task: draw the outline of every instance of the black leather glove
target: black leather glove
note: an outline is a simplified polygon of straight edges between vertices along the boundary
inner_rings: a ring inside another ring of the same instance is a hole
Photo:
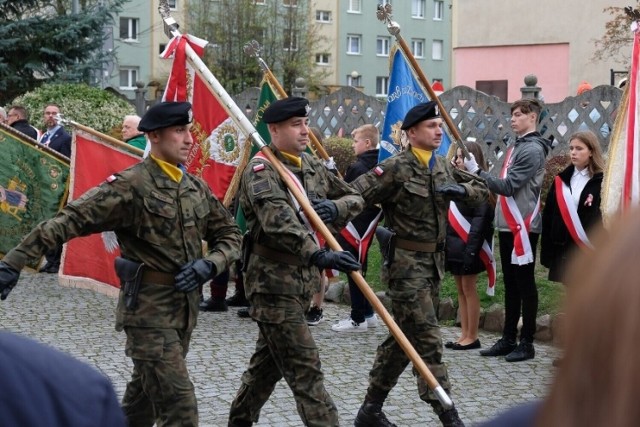
[[[361,265],[351,253],[347,251],[331,251],[326,249],[322,249],[314,253],[311,258],[311,263],[317,266],[321,269],[336,269],[345,272],[356,271],[361,269]]]
[[[435,188],[435,192],[442,194],[451,198],[456,199],[464,198],[467,194],[466,188],[461,185],[450,183],[446,183]]]
[[[5,300],[10,292],[14,288],[18,281],[20,274],[20,272],[4,262],[0,261],[0,299]]]
[[[175,288],[178,290],[186,293],[198,288],[199,285],[203,284],[214,277],[216,274],[216,269],[213,263],[209,260],[199,259],[194,261],[189,262],[182,266],[175,278]]]
[[[328,224],[333,222],[337,219],[338,211],[335,203],[330,200],[326,199],[317,199],[312,201],[313,208],[323,222]]]

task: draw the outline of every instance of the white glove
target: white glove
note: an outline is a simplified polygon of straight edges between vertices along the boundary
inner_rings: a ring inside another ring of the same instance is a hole
[[[476,174],[480,169],[474,156],[473,153],[469,153],[470,158],[468,158],[464,157],[463,162],[465,167],[467,171],[471,173]]]

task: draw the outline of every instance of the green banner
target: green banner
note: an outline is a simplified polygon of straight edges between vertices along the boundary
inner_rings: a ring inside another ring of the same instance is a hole
[[[66,201],[70,167],[67,159],[49,151],[29,140],[9,127],[0,124],[0,198],[0,255],[3,255],[16,245],[40,222],[54,216]]]

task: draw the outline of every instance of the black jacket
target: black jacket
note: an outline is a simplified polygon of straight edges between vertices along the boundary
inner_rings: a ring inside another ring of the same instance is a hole
[[[471,274],[484,271],[485,267],[479,257],[480,251],[485,240],[491,244],[494,231],[493,223],[494,215],[494,209],[491,203],[487,202],[480,206],[475,208],[468,207],[463,202],[456,202],[459,212],[470,222],[470,229],[467,244],[462,240],[448,221],[447,228],[445,258],[448,269],[454,264],[458,264]],[[457,268],[451,268],[452,271],[456,272]]]
[[[49,148],[54,150],[67,157],[71,157],[71,144],[72,138],[70,134],[65,131],[64,127],[60,127],[53,135],[49,140]]]
[[[37,130],[29,124],[27,120],[23,119],[22,120],[18,120],[12,123],[11,127],[35,140],[39,139],[38,138]]]
[[[560,213],[556,197],[555,185],[553,183],[548,193],[542,215],[541,249],[540,260],[541,264],[549,269],[549,280],[560,282],[563,281],[563,275],[567,260],[571,253],[577,246],[569,233]],[[602,217],[600,209],[601,199],[601,189],[603,177],[603,173],[596,173],[587,183],[580,195],[577,212],[583,227],[588,235],[594,226],[602,225]],[[565,169],[557,175],[568,185],[575,169],[574,165],[570,165]],[[587,199],[591,199],[590,204]]]
[[[357,160],[348,167],[344,178],[347,183],[354,181],[358,177],[368,172],[376,166],[378,162],[379,150],[375,149],[373,150],[368,150],[357,156]],[[351,222],[361,236],[365,232],[373,220],[380,211],[380,209],[374,206],[367,206],[364,210],[351,221]]]

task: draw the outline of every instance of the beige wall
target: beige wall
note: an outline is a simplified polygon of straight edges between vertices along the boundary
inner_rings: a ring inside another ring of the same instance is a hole
[[[339,16],[339,12],[337,6],[338,2],[334,0],[316,0],[311,2],[310,12],[311,16],[310,22],[315,24],[319,34],[324,40],[317,49],[314,50],[314,58],[316,53],[325,52],[330,54],[331,59],[329,66],[316,66],[320,69],[326,72],[325,82],[332,82],[336,81],[337,63],[339,56],[336,42],[338,38]],[[325,10],[331,12],[332,19],[332,23],[316,23],[316,10]]]
[[[456,84],[456,68],[455,55],[456,49],[476,47],[519,45],[568,43],[570,47],[569,52],[569,81],[565,83],[568,91],[567,95],[574,95],[578,85],[582,80],[586,80],[593,86],[610,83],[610,69],[619,70],[627,70],[622,60],[593,61],[592,56],[596,48],[594,41],[602,37],[605,31],[605,23],[611,19],[609,14],[602,11],[607,6],[625,6],[629,4],[629,0],[539,0],[535,2],[519,0],[453,0],[454,15],[453,20],[453,38],[454,62],[452,67],[454,84]],[[630,43],[626,59],[632,54]],[[535,58],[543,62],[546,58]]]

